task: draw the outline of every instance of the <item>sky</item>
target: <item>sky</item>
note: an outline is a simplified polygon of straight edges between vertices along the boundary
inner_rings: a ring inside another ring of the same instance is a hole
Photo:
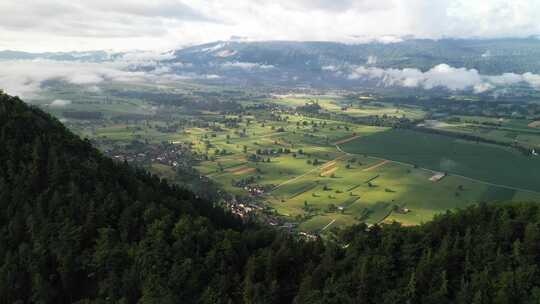
[[[81,61],[67,62],[42,59],[30,60],[10,60],[2,62],[3,69],[0,73],[0,88],[10,93],[32,98],[40,95],[47,80],[59,80],[97,91],[102,83],[110,81],[129,83],[148,82],[158,84],[188,79],[216,79],[228,69],[274,69],[271,65],[243,62],[228,62],[216,68],[215,74],[191,74],[176,66],[166,66],[158,60],[172,56],[170,50],[196,44],[230,39],[259,40],[337,41],[349,43],[362,43],[375,41],[393,43],[409,37],[438,39],[443,38],[487,38],[540,36],[540,0],[122,0],[0,0],[0,50],[6,49],[33,52],[102,50],[127,51],[121,58],[102,63]],[[383,86],[395,86],[430,89],[442,87],[452,91],[469,90],[478,93],[493,92],[502,87],[518,83],[525,83],[540,90],[540,75],[529,73],[520,74],[482,75],[477,70],[455,67],[442,62],[425,71],[412,68],[398,69],[383,69],[376,66],[378,57],[370,56],[365,65],[323,66],[323,72],[354,81],[372,80]],[[50,105],[59,107],[69,105],[69,101],[59,100]],[[132,69],[144,65],[146,69]]]
[[[540,0],[303,0],[1,0],[0,5],[0,49],[31,51],[78,51],[102,49],[120,51],[137,49],[142,50],[163,50],[201,43],[240,37],[251,40],[312,40],[357,43],[372,41],[395,42],[406,36],[437,39],[445,37],[466,38],[521,37],[540,34]]]

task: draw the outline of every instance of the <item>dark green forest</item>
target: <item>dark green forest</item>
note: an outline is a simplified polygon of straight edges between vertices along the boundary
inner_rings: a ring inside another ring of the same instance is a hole
[[[328,240],[303,240],[293,235],[253,224],[244,224],[220,207],[198,198],[190,192],[146,172],[111,160],[69,131],[56,119],[16,98],[0,93],[0,303],[417,303],[540,303],[540,208],[533,204],[481,204],[464,210],[446,213],[421,226],[403,227],[396,223],[369,227],[363,224],[336,232],[335,238]]]

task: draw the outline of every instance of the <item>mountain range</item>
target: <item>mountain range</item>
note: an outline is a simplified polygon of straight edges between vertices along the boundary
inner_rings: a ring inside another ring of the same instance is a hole
[[[0,51],[0,60],[39,60],[100,63],[121,62],[131,71],[159,71],[210,82],[240,85],[265,85],[327,87],[356,87],[360,85],[380,85],[383,80],[385,85],[393,85],[397,82],[405,82],[411,72],[416,78],[423,77],[423,73],[434,71],[439,74],[456,74],[456,78],[471,77],[500,77],[496,83],[508,81],[504,76],[518,77],[527,73],[535,76],[540,73],[540,45],[540,38],[525,38],[491,39],[452,39],[430,40],[411,39],[393,43],[376,42],[359,44],[348,44],[333,42],[263,41],[220,41],[163,52],[110,52],[106,51],[43,53],[31,53],[12,51]]]

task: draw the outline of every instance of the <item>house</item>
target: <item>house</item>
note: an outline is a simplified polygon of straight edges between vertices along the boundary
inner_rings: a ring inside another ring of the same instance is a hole
[[[429,178],[429,180],[433,182],[437,182],[441,180],[442,179],[447,176],[447,174],[439,172],[436,172],[434,175]]]

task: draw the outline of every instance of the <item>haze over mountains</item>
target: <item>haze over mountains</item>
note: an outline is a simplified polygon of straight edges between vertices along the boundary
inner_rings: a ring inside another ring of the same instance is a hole
[[[0,79],[0,84],[18,94],[16,86],[24,85],[26,77],[20,69],[21,65],[35,65],[38,60],[44,77],[30,80],[40,84],[49,79],[72,80],[64,76],[67,70],[87,71],[92,76],[72,82],[96,84],[105,79],[127,81],[144,79],[150,81],[169,81],[191,79],[207,82],[240,85],[327,87],[347,88],[363,86],[438,89],[453,91],[463,90],[478,93],[492,92],[498,88],[521,84],[534,88],[540,87],[540,62],[534,59],[540,57],[540,40],[534,37],[516,39],[458,39],[424,40],[413,39],[392,43],[380,43],[348,44],[333,42],[311,42],[277,41],[250,42],[233,40],[216,42],[165,52],[151,52],[147,51],[116,53],[103,51],[47,53],[32,53],[12,51],[0,51],[0,58],[8,67]],[[14,66],[11,74],[9,66]]]

